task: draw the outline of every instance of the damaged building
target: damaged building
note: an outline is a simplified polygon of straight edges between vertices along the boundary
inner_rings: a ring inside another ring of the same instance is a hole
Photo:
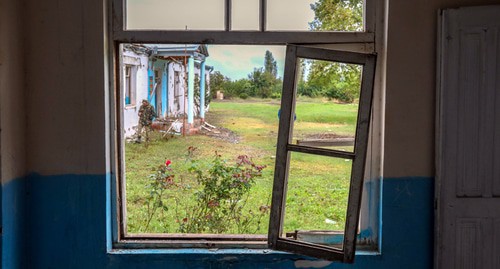
[[[214,69],[204,63],[209,54],[207,45],[140,44],[123,44],[121,51],[120,69],[122,73],[122,79],[121,84],[123,96],[123,127],[126,137],[130,137],[135,134],[138,123],[138,111],[142,100],[146,100],[154,107],[157,116],[156,121],[161,122],[182,119],[188,129],[197,129],[204,120],[208,107],[207,97],[210,93],[210,72]]]

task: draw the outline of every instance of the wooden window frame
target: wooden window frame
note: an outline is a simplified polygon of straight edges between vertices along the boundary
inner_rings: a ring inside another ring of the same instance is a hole
[[[280,116],[276,158],[269,230],[268,244],[270,248],[330,260],[338,260],[349,263],[353,262],[359,221],[363,182],[368,144],[369,127],[371,115],[376,56],[372,54],[366,54],[300,46],[287,45],[281,105],[282,112]],[[329,149],[311,147],[292,144],[291,138],[295,112],[296,90],[297,81],[296,77],[298,58],[303,58],[361,65],[362,73],[359,107],[356,128],[354,152],[347,152]],[[328,157],[349,159],[353,161],[350,183],[346,221],[342,248],[328,246],[298,241],[281,237],[285,209],[288,174],[290,163],[290,152],[298,152]]]
[[[112,101],[113,112],[111,117],[115,133],[112,148],[113,156],[112,160],[115,179],[111,183],[112,197],[111,204],[112,212],[117,217],[112,220],[112,248],[265,248],[280,249],[300,253],[297,244],[283,241],[279,237],[281,221],[273,220],[275,216],[282,216],[282,205],[276,201],[283,200],[285,194],[282,188],[282,194],[275,197],[277,176],[275,173],[275,185],[273,189],[273,204],[280,204],[280,211],[273,207],[271,214],[270,232],[268,236],[254,235],[223,235],[147,234],[135,236],[128,235],[126,231],[126,214],[124,204],[126,200],[125,192],[123,158],[124,160],[124,140],[121,132],[123,103],[116,100],[122,100],[123,94],[120,90],[119,53],[121,44],[128,43],[213,44],[256,45],[284,45],[295,44],[315,46],[319,45],[344,44],[355,46],[361,44],[374,47],[375,39],[376,0],[365,0],[364,11],[364,30],[359,32],[334,32],[324,31],[318,32],[296,31],[269,31],[265,30],[266,20],[266,0],[260,0],[260,31],[231,31],[231,0],[225,0],[225,30],[217,31],[205,31],[191,30],[187,31],[165,30],[127,30],[125,26],[126,17],[125,6],[125,0],[109,0],[109,37],[111,41],[109,48],[110,71],[112,95],[115,101]],[[348,211],[356,212],[355,219],[350,215],[347,225],[342,253],[337,249],[329,249],[313,244],[299,244],[301,248],[312,248],[301,253],[310,256],[346,262],[352,262],[354,256],[357,227],[359,219],[359,210],[361,195],[361,187],[355,189],[351,186],[350,192],[360,193],[353,198],[349,197]],[[344,52],[338,51],[339,55],[352,55],[345,59],[348,63],[351,56],[355,54],[354,58],[373,59],[375,55]],[[280,119],[280,131],[290,123],[290,110],[284,110]],[[301,151],[304,147],[287,144],[286,151]],[[343,60],[335,56],[328,56],[333,50],[319,49],[329,59]],[[362,182],[363,174],[356,169],[356,187]],[[284,89],[290,90],[294,81],[284,81]],[[347,153],[331,152],[327,156],[339,157]],[[366,156],[366,142],[359,142],[356,133],[356,144],[364,146],[364,151]],[[276,166],[288,159],[277,156]],[[289,65],[285,70],[285,77],[290,77],[291,70]],[[289,46],[286,51],[297,50],[298,46]],[[278,155],[283,156],[282,149],[278,148]],[[281,104],[291,101],[285,97]],[[364,171],[364,162],[357,161],[356,165],[362,164]],[[284,140],[280,139],[279,145],[284,145]],[[285,182],[283,177],[278,181]],[[314,254],[318,249],[320,254]],[[368,133],[364,137],[365,141]]]

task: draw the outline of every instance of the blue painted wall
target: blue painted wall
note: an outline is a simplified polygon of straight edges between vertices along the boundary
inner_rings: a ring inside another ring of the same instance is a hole
[[[26,180],[22,178],[18,179],[12,180],[2,186],[1,191],[2,216],[0,218],[2,225],[1,248],[1,258],[2,256],[1,268],[27,268],[26,252],[25,252],[27,240],[26,233],[26,222],[27,218],[26,209],[27,195]]]
[[[295,268],[296,263],[301,257],[294,255],[272,252],[265,254],[261,251],[243,252],[228,251],[215,253],[207,251],[192,251],[161,253],[143,252],[139,253],[119,252],[108,254],[106,248],[106,175],[76,175],[44,176],[33,174],[24,179],[18,179],[3,187],[3,218],[4,228],[2,268],[239,268]],[[387,178],[383,184],[382,255],[358,255],[354,265],[332,264],[326,268],[385,268],[431,268],[433,251],[433,178]],[[14,202],[16,207],[10,206]]]

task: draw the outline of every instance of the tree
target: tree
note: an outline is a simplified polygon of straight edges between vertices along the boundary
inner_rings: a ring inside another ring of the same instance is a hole
[[[309,72],[307,80],[307,84],[303,88],[305,93],[311,95],[318,90],[325,96],[331,99],[337,99],[344,102],[352,102],[359,97],[361,69],[360,66],[355,65],[314,60],[309,62]],[[315,14],[314,20],[309,23],[310,29],[314,31],[326,30],[345,31],[361,31],[363,24],[363,0],[320,0],[310,6]]]
[[[271,74],[275,79],[277,76],[277,63],[274,58],[272,54],[269,50],[266,50],[265,54],[264,65],[264,72]]]
[[[310,5],[315,14],[314,20],[309,23],[310,29],[314,31],[324,30],[339,31],[361,31],[363,27],[363,0],[320,0]]]
[[[325,96],[331,99],[336,99],[345,102],[352,102],[359,97],[361,77],[361,67],[357,65],[322,61],[313,61],[311,64],[311,69],[308,78],[308,83],[307,87],[318,90]]]
[[[227,85],[230,80],[219,71],[214,71],[216,72],[210,73],[210,85],[212,98],[215,99],[218,91],[224,92]]]
[[[262,68],[254,68],[253,72],[248,75],[248,78],[251,84],[251,90],[249,95],[258,97],[267,98],[271,96],[274,80],[271,73],[267,72]]]

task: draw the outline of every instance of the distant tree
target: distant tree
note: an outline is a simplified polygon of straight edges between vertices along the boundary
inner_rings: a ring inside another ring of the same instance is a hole
[[[242,79],[237,80],[233,81],[229,81],[227,84],[227,87],[225,91],[225,95],[229,98],[236,97],[249,96],[249,92],[251,91],[251,84],[249,80],[244,78]]]
[[[266,98],[271,96],[272,88],[272,73],[266,72],[264,68],[254,68],[253,72],[248,75],[248,79],[251,84],[251,90],[248,94],[251,96]]]
[[[271,74],[275,79],[277,76],[277,63],[274,58],[272,54],[269,50],[266,50],[265,54],[264,65],[264,72]]]
[[[360,66],[349,64],[339,63],[335,63],[324,61],[314,61],[311,65],[311,70],[308,77],[308,87],[320,92],[325,96],[331,99],[336,99],[345,102],[352,102],[359,97],[361,70]]]
[[[215,71],[215,72],[210,73],[210,86],[212,98],[216,99],[217,91],[225,92],[225,89],[230,81],[230,80],[219,71]]]

